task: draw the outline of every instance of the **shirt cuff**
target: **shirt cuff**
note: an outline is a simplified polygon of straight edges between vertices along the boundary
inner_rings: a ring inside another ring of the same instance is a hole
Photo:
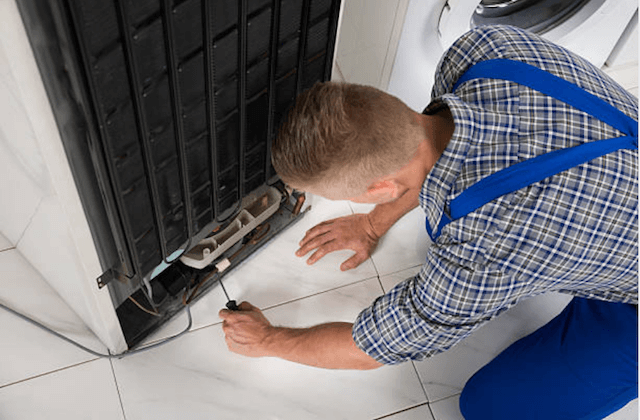
[[[392,365],[411,360],[422,360],[433,353],[428,343],[433,336],[434,331],[430,331],[427,324],[417,311],[412,291],[415,286],[416,278],[410,278],[398,284],[387,293],[374,301],[372,305],[361,312],[356,319],[352,331],[352,336],[357,347],[380,363]]]
[[[391,365],[401,363],[408,359],[405,357],[401,357],[393,353],[391,349],[387,346],[377,328],[374,314],[372,306],[364,310],[359,314],[354,323],[352,331],[352,336],[358,348],[377,361],[387,365]]]

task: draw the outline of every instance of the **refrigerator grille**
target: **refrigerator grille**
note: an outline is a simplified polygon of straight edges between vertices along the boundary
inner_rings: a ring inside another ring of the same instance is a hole
[[[237,214],[243,197],[276,177],[270,162],[270,143],[280,119],[298,94],[315,83],[330,78],[340,0],[115,0],[66,0],[64,4],[75,40],[96,127],[92,150],[96,174],[102,190],[121,265],[114,270],[129,278],[145,276],[162,262],[171,263],[180,252],[193,246],[209,232]]]

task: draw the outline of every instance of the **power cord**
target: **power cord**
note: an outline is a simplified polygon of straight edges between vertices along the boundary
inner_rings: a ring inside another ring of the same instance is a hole
[[[0,308],[1,308],[32,324],[81,349],[97,357],[111,359],[120,359],[124,357],[143,352],[166,344],[178,338],[188,332],[192,325],[192,318],[189,305],[185,305],[185,309],[188,317],[188,325],[183,331],[173,336],[167,338],[159,342],[143,348],[135,350],[129,350],[116,355],[99,353],[84,346],[55,331],[44,325],[24,315],[1,303],[0,304]]]

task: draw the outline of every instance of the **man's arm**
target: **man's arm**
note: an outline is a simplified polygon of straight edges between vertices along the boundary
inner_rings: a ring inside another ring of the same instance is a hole
[[[343,271],[355,268],[367,259],[374,251],[380,238],[389,230],[394,223],[411,210],[418,206],[419,189],[411,189],[394,201],[378,205],[368,214],[357,214],[325,221],[310,229],[300,243],[300,247],[296,252],[297,256],[302,257],[312,250],[317,249],[306,262],[311,265],[330,252],[349,248],[357,253],[344,262],[340,267]]]
[[[224,320],[223,327],[227,344],[230,350],[239,354],[251,357],[277,357],[294,362],[317,367],[331,369],[353,369],[364,370],[377,368],[383,365],[362,351],[355,345],[351,334],[352,324],[341,322],[322,324],[314,327],[297,329],[272,326],[259,309],[244,301],[240,306],[240,311],[220,310],[220,317]]]

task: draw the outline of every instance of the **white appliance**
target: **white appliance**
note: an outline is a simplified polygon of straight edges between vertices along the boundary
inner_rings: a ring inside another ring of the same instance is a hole
[[[95,287],[88,279],[94,279],[102,275],[102,269],[89,227],[62,143],[57,126],[16,2],[0,0],[0,136],[0,196],[6,205],[0,206],[0,231],[21,253],[70,307],[111,351],[118,353],[127,349],[108,290]]]
[[[388,92],[401,98],[413,109],[420,112],[429,102],[435,69],[442,54],[458,37],[470,29],[473,16],[480,4],[480,0],[444,0],[430,1],[412,0],[408,8],[389,85]],[[607,60],[614,66],[627,66],[627,71],[614,73],[624,75],[628,81],[623,81],[623,86],[637,90],[637,16],[638,4],[637,0],[573,0],[577,4],[563,20],[555,23],[550,29],[543,31],[540,35],[577,53],[598,66],[606,69]],[[506,6],[523,3],[527,13],[536,14],[536,8],[546,7],[548,1],[540,0],[486,0],[487,5]]]

